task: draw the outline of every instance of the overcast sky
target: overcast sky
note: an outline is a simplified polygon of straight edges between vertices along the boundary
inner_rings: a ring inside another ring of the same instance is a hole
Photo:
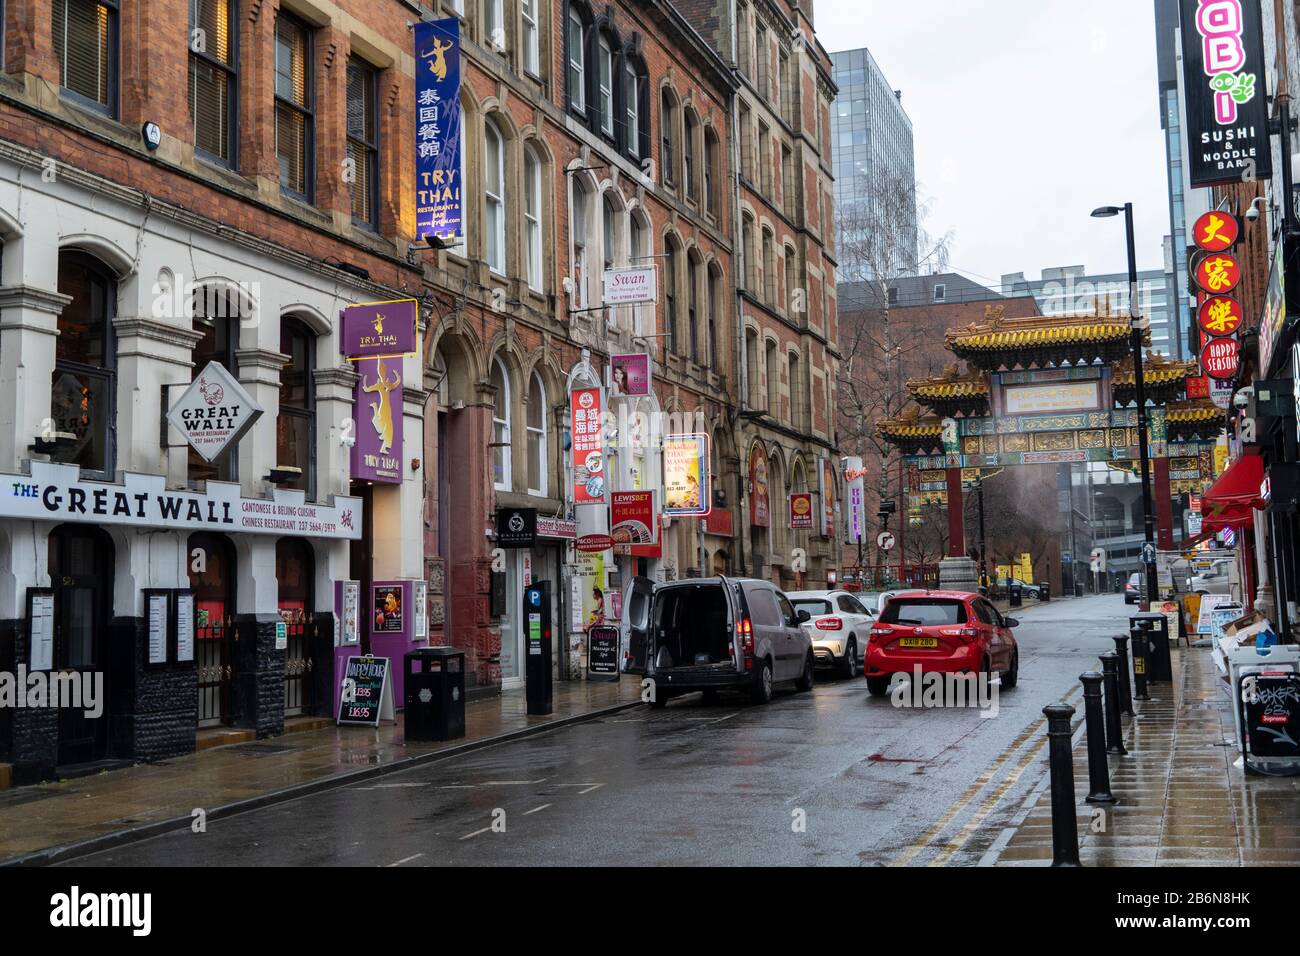
[[[903,104],[913,123],[918,184],[933,206],[924,227],[935,236],[953,230],[950,265],[961,272],[997,283],[1003,273],[1022,271],[1035,278],[1043,267],[1082,264],[1093,274],[1127,269],[1122,219],[1094,220],[1088,215],[1095,206],[1134,202],[1138,268],[1161,268],[1163,236],[1169,231],[1164,145],[1160,123],[1152,0],[912,0],[817,0],[814,11],[817,34],[828,51],[868,47],[893,87],[903,91]]]

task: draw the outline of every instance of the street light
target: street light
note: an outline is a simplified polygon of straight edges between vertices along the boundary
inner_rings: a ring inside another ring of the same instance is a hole
[[[1139,324],[1138,305],[1138,288],[1132,202],[1121,207],[1105,206],[1096,209],[1090,214],[1095,218],[1111,218],[1122,212],[1125,216],[1130,294],[1129,300],[1130,340],[1134,360],[1135,394],[1138,411],[1138,434],[1142,492],[1144,537],[1143,558],[1146,574],[1146,603],[1142,610],[1149,610],[1151,601],[1157,599],[1157,581],[1154,536],[1154,515],[1150,484],[1150,472],[1147,437],[1147,419],[1142,350],[1142,329]]]

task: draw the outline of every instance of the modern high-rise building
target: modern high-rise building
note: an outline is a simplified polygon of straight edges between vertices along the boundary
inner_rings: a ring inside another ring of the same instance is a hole
[[[840,250],[857,239],[865,239],[870,225],[884,226],[897,239],[889,242],[879,268],[887,268],[892,276],[917,274],[916,180],[912,123],[902,105],[902,92],[892,88],[868,49],[862,48],[832,53],[833,79],[839,90],[833,106],[832,125],[837,237]],[[858,269],[865,274],[843,278],[868,279],[876,269]]]
[[[1126,316],[1129,306],[1128,272],[1090,275],[1082,264],[1062,267],[1043,268],[1040,279],[1026,279],[1024,273],[1003,274],[1001,292],[1008,297],[1033,295],[1044,315],[1057,315],[1088,311],[1108,304],[1113,313]],[[1151,343],[1149,351],[1172,357],[1180,357],[1184,345],[1173,324],[1176,289],[1170,289],[1171,273],[1162,268],[1138,272],[1139,304],[1140,315],[1150,320]]]
[[[1182,358],[1187,348],[1185,331],[1190,320],[1191,310],[1187,263],[1187,244],[1183,240],[1187,233],[1182,133],[1179,87],[1179,61],[1178,48],[1179,8],[1177,0],[1155,0],[1158,88],[1161,123],[1165,138],[1171,242],[1167,249],[1172,258],[1173,285],[1169,293],[1171,314],[1177,319],[1171,330],[1171,356]]]

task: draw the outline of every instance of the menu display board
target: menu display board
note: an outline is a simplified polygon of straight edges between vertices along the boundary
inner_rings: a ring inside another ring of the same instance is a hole
[[[195,616],[195,598],[193,592],[177,591],[176,596],[176,662],[192,662],[194,658]]]
[[[30,645],[29,671],[51,670],[53,666],[54,626],[54,596],[52,590],[29,588],[27,592]]]
[[[168,655],[168,626],[169,596],[166,591],[159,592],[146,592],[147,631],[148,664],[166,664]]]
[[[619,680],[619,668],[620,632],[616,626],[595,626],[588,631],[588,675],[590,680]]]
[[[337,724],[363,724],[378,726],[381,719],[395,719],[390,673],[391,665],[390,658],[366,657],[348,657],[345,668]]]

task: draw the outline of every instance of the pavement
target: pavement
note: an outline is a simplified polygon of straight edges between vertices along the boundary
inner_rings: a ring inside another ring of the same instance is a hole
[[[561,682],[555,683],[552,715],[529,716],[523,689],[466,703],[466,737],[446,742],[406,741],[400,720],[377,727],[331,727],[264,740],[216,747],[180,757],[80,778],[0,791],[0,864],[44,863],[182,828],[188,832],[199,809],[206,823],[352,781],[366,780],[412,766],[558,728],[639,705],[639,683],[627,677],[618,683]]]
[[[1125,721],[1125,756],[1108,755],[1111,792],[1120,802],[1112,807],[1095,807],[1084,802],[1089,787],[1086,742],[1082,729],[1082,707],[1076,704],[1073,768],[1081,862],[1084,866],[1300,865],[1300,778],[1244,776],[1234,733],[1230,699],[1207,648],[1181,647],[1171,652],[1174,681],[1150,685],[1151,701],[1134,701],[1135,718]],[[1005,866],[1049,866],[1052,856],[1050,792],[1046,777],[982,862]],[[1093,662],[1083,669],[1101,669]]]
[[[686,865],[976,865],[1037,785],[1045,768],[1042,705],[1055,699],[1077,699],[1079,674],[1127,618],[1122,596],[1052,601],[1019,609],[1020,685],[999,695],[996,715],[988,719],[975,708],[896,707],[890,699],[869,697],[862,677],[843,681],[821,674],[811,693],[782,688],[769,706],[751,705],[743,695],[722,695],[714,702],[688,694],[656,712],[644,706],[595,717],[556,733],[535,735],[223,817],[199,833],[186,827],[63,862],[71,866],[175,866]]]

